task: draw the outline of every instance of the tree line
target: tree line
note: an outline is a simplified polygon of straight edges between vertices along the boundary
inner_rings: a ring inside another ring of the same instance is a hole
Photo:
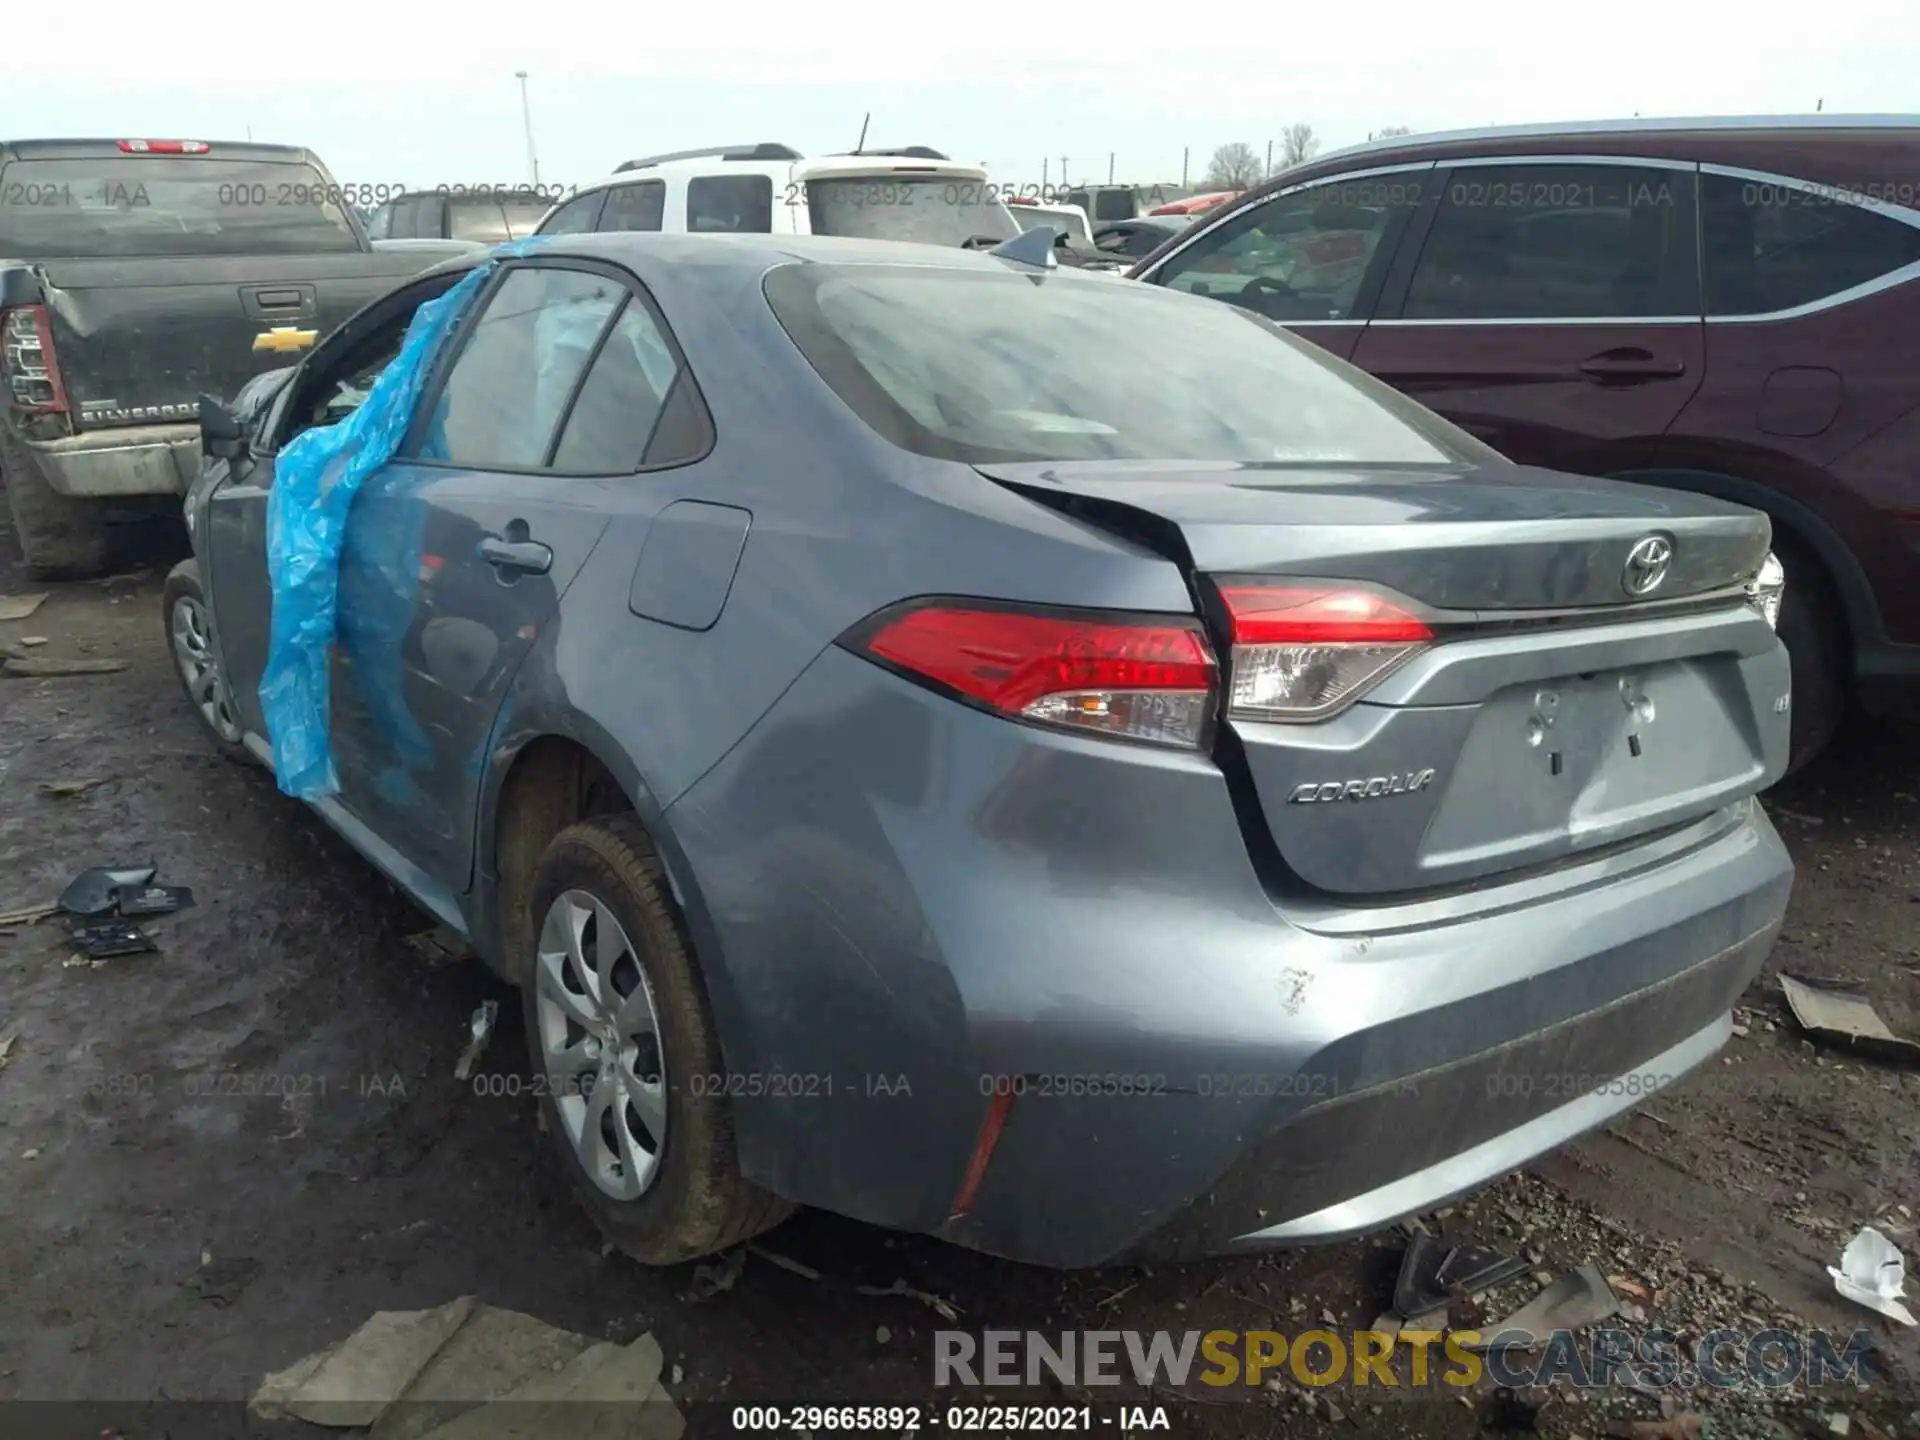
[[[1277,149],[1269,147],[1272,164],[1247,142],[1232,142],[1219,146],[1213,153],[1201,184],[1209,190],[1240,190],[1311,160],[1320,150],[1320,142],[1312,126],[1304,122],[1296,122],[1285,127],[1280,133]],[[1367,139],[1374,140],[1409,134],[1411,128],[1404,126],[1388,126],[1370,134]]]

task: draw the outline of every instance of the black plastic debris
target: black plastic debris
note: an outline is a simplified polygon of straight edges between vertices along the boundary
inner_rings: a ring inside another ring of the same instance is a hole
[[[116,919],[96,922],[74,928],[71,935],[78,952],[89,959],[102,959],[157,951],[158,947],[151,936],[131,921]]]
[[[191,889],[183,886],[123,885],[115,890],[115,902],[120,916],[130,916],[164,914],[191,907],[196,903]]]
[[[58,908],[67,914],[83,917],[105,916],[113,912],[117,901],[117,892],[124,887],[145,887],[152,882],[157,872],[157,866],[150,864],[144,866],[115,868],[94,867],[80,873],[66,888],[57,901]]]
[[[1503,1256],[1497,1252],[1470,1244],[1450,1244],[1436,1239],[1422,1230],[1411,1233],[1395,1286],[1394,1309],[1399,1316],[1410,1319],[1445,1309],[1453,1300],[1480,1294],[1523,1272],[1528,1264],[1523,1258]]]

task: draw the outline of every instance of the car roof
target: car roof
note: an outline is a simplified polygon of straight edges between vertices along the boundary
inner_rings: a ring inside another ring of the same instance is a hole
[[[735,158],[722,154],[680,153],[651,160],[625,163],[627,167],[579,186],[574,194],[584,194],[614,185],[653,180],[663,181],[736,174],[791,176],[797,179],[819,176],[927,173],[942,176],[984,180],[987,172],[983,166],[947,159],[933,159],[924,156],[870,151],[857,154],[802,156],[757,159]]]
[[[274,163],[314,163],[313,153],[302,147],[240,141],[210,141],[206,152],[183,156],[164,152],[152,155],[119,150],[123,138],[147,139],[151,143],[156,137],[51,138],[0,140],[0,154],[9,154],[18,159],[94,159],[124,155],[130,159],[244,159]]]
[[[612,260],[643,274],[678,266],[734,268],[757,273],[787,263],[896,265],[982,271],[1004,270],[1005,262],[985,252],[916,242],[837,237],[724,232],[600,232],[547,237],[530,254]],[[1072,273],[1069,266],[1055,273]]]
[[[1494,126],[1385,137],[1327,152],[1296,168],[1302,169],[1373,153],[1427,151],[1472,142],[1655,134],[1736,133],[1778,131],[1902,130],[1920,133],[1920,114],[1830,114],[1818,113],[1810,115],[1767,115],[1683,117],[1634,117],[1623,119]]]

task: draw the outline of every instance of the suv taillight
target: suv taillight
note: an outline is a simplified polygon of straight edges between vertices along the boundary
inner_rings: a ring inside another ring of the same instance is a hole
[[[845,638],[849,647],[913,681],[992,713],[1054,727],[1161,745],[1198,748],[1205,746],[1218,691],[1216,662],[1198,621],[1179,618],[1137,618],[1007,607],[986,601],[915,601],[881,612]]]
[[[43,306],[23,306],[0,313],[0,373],[4,374],[9,401],[14,408],[32,413],[59,413],[67,411],[67,399],[55,356],[49,316]]]
[[[1218,590],[1231,624],[1232,644],[1227,709],[1229,717],[1279,722],[1308,722],[1326,719],[1345,708],[1434,640],[1433,629],[1410,608],[1384,595],[1340,584],[1290,580],[1282,584],[1226,583]]]

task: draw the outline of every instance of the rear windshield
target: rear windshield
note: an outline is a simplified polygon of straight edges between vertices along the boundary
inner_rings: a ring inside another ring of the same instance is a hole
[[[21,159],[0,168],[0,254],[22,258],[244,255],[357,251],[361,246],[341,208],[341,197],[318,170],[306,165],[196,157],[116,156],[93,159]]]
[[[882,436],[912,451],[962,461],[1121,459],[1297,463],[1442,464],[1496,459],[1493,451],[1376,380],[1246,310],[1150,287],[1055,272],[1042,279],[1021,272],[940,267],[788,265],[769,272],[764,290],[778,318],[808,359],[847,404]]]
[[[1000,241],[1020,233],[1020,225],[986,182],[968,178],[886,175],[816,179],[806,182],[812,234],[918,242],[956,247],[977,236]]]

